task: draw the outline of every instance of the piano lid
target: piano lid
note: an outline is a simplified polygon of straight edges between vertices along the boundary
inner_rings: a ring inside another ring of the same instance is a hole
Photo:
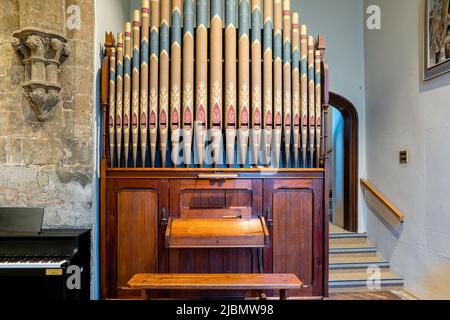
[[[41,230],[44,212],[44,208],[0,208],[0,234],[39,234]]]

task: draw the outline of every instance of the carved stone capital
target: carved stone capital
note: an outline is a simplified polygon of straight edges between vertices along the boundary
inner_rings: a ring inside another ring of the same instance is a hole
[[[39,121],[45,121],[48,117],[52,109],[60,102],[61,98],[60,69],[61,64],[65,62],[71,53],[65,37],[59,34],[35,28],[28,28],[14,32],[12,44],[15,49],[20,56],[25,67],[25,78],[22,86],[24,90],[24,94]]]

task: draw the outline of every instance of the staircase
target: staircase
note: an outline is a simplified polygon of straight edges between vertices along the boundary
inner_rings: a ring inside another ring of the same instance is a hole
[[[368,268],[378,267],[380,270],[380,290],[387,291],[391,291],[402,290],[404,282],[402,277],[395,274],[390,271],[390,263],[379,257],[376,247],[369,242],[366,234],[349,233],[339,228],[330,225],[329,254],[329,289],[330,293],[343,292],[350,292],[373,291],[367,287],[367,281],[372,273],[368,273]]]

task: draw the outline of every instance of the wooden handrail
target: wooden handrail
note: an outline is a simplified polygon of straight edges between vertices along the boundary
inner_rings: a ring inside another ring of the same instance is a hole
[[[361,184],[365,189],[369,191],[384,205],[397,220],[401,223],[403,223],[405,218],[404,214],[396,207],[390,202],[372,185],[366,180],[365,179],[361,179]]]

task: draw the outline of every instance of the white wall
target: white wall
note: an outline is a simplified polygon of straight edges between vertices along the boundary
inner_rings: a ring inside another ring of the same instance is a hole
[[[406,214],[406,221],[402,227],[384,223],[374,208],[367,207],[367,225],[369,237],[380,249],[385,258],[390,259],[394,270],[406,278],[406,288],[421,298],[450,298],[450,169],[448,164],[450,157],[450,75],[446,75],[426,83],[422,84],[422,37],[421,32],[423,17],[422,0],[365,0],[365,5],[374,4],[380,5],[382,16],[382,30],[365,32],[366,75],[366,127],[367,175],[369,180],[396,205]],[[410,151],[410,163],[406,165],[399,165],[398,152],[405,149]]]
[[[345,219],[344,214],[344,162],[344,120],[339,110],[333,108],[332,111],[332,132],[331,130],[332,151],[329,155],[330,162],[330,169],[329,174],[332,175],[331,179],[332,193],[332,220],[333,224],[339,227],[344,228]]]
[[[330,90],[344,96],[352,102],[357,109],[360,123],[359,130],[359,177],[365,177],[365,164],[366,160],[365,143],[365,94],[364,89],[365,85],[364,72],[364,13],[362,0],[292,0],[292,10],[298,11],[300,15],[300,23],[308,25],[309,33],[313,35],[321,34],[326,37],[327,45],[326,58],[330,67]],[[359,232],[365,232],[365,205],[361,190],[358,203],[359,207]]]
[[[95,155],[96,163],[96,167],[94,175],[94,181],[96,181],[94,188],[94,206],[95,212],[99,213],[99,186],[98,182],[99,176],[100,144],[99,140],[101,136],[100,129],[100,87],[101,73],[100,75],[102,46],[104,42],[105,31],[112,32],[116,36],[118,32],[124,32],[124,25],[130,15],[130,0],[95,0],[95,18],[94,59],[95,80],[94,85],[94,94],[96,101],[96,107],[93,111],[96,122],[96,134],[95,145],[93,149],[98,151]],[[94,217],[94,239],[92,256],[94,268],[92,285],[93,297],[96,300],[99,296],[99,216]]]

